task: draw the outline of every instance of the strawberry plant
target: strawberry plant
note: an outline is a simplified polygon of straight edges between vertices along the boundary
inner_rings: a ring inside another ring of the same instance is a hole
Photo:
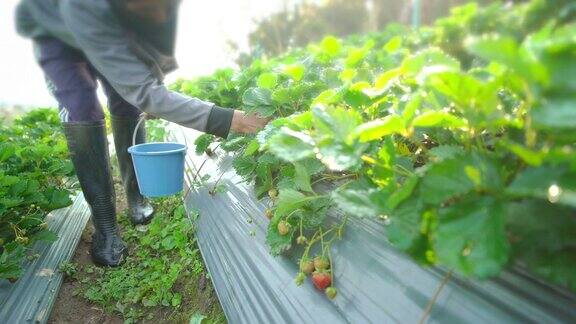
[[[15,280],[20,276],[27,250],[35,241],[42,240],[52,241],[56,236],[48,230],[43,218],[52,210],[70,205],[70,186],[66,181],[73,173],[73,168],[67,157],[67,149],[56,111],[47,109],[37,109],[18,119],[11,125],[0,125],[0,278]]]
[[[493,278],[507,265],[517,265],[560,285],[576,290],[576,277],[571,269],[576,268],[576,160],[575,156],[576,102],[576,40],[576,9],[570,1],[535,0],[522,4],[494,4],[483,9],[473,4],[453,9],[451,15],[417,31],[391,25],[384,32],[341,40],[330,36],[303,49],[295,49],[279,57],[257,60],[243,71],[221,70],[212,76],[174,83],[174,89],[226,106],[241,107],[246,111],[276,118],[256,136],[233,136],[221,142],[210,136],[201,136],[196,143],[200,154],[219,147],[234,155],[234,170],[247,181],[253,182],[258,197],[268,196],[274,205],[266,214],[270,219],[267,241],[275,256],[300,243],[304,248],[297,285],[311,272],[308,262],[314,260],[313,282],[322,290],[332,284],[330,244],[343,236],[348,217],[365,217],[383,221],[388,241],[424,265],[437,264],[471,278]],[[326,222],[327,211],[336,207],[345,213],[339,222]],[[327,297],[337,296],[332,288]]]
[[[173,197],[156,199],[153,202],[156,214],[150,224],[139,228],[131,226],[127,217],[121,217],[119,221],[123,228],[123,237],[131,248],[122,267],[112,268],[104,268],[88,265],[78,268],[72,280],[77,280],[80,284],[78,291],[86,300],[97,305],[107,312],[121,315],[126,323],[134,323],[157,320],[161,322],[178,323],[187,322],[191,315],[199,311],[205,312],[214,322],[221,322],[225,317],[218,303],[211,303],[215,298],[211,285],[207,283],[206,271],[194,234],[194,227],[190,219],[198,216],[194,211],[188,214],[181,202],[182,196]],[[59,268],[63,272],[70,268],[70,264],[65,264]]]

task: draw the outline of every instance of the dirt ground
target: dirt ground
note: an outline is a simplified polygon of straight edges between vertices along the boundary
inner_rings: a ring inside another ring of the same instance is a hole
[[[210,280],[202,273],[200,277],[184,282],[177,282],[175,288],[184,296],[179,313],[174,313],[174,310],[151,310],[154,314],[153,321],[157,323],[188,323],[191,317],[197,312],[216,319],[210,323],[225,323],[226,321]],[[103,308],[91,302],[84,298],[81,289],[84,284],[80,283],[81,278],[72,279],[65,277],[54,305],[48,323],[53,324],[69,323],[96,324],[107,324],[124,323],[122,316],[105,312]],[[76,269],[82,269],[93,264],[90,255],[92,236],[94,229],[92,223],[88,221],[73,257],[70,262],[76,265]],[[114,166],[118,164],[114,155],[111,160],[112,171],[114,178],[116,197],[116,209],[117,215],[122,215],[127,206],[123,188],[119,175],[119,170]],[[137,247],[128,246],[129,250]],[[119,229],[122,233],[122,223]]]
[[[72,323],[93,324],[101,324],[124,323],[123,318],[118,315],[106,313],[102,308],[95,304],[90,302],[83,297],[81,291],[82,283],[77,279],[65,278],[60,290],[48,322],[50,324]],[[176,290],[180,291],[185,297],[182,302],[181,313],[168,313],[164,310],[155,310],[154,323],[188,323],[190,318],[197,309],[202,314],[211,315],[218,314],[220,320],[215,323],[225,323],[225,318],[220,307],[216,296],[209,279],[202,275],[194,281],[176,283]],[[91,221],[89,221],[83,233],[71,262],[75,264],[78,269],[91,265],[90,251],[93,229]],[[127,208],[123,190],[120,180],[115,180],[115,185],[117,200],[116,204],[117,214],[120,215]],[[166,320],[157,320],[162,318]]]
[[[76,293],[80,290],[81,284],[79,281],[65,279],[61,287],[50,317],[48,323],[52,324],[71,323],[96,324],[101,324],[124,323],[123,319],[119,316],[107,314],[102,309],[86,300],[82,296]],[[75,253],[71,262],[77,264],[79,268],[92,264],[90,253],[90,248],[94,229],[90,220],[83,233]],[[115,185],[117,199],[116,208],[118,213],[126,208],[126,204],[121,184],[117,181]]]

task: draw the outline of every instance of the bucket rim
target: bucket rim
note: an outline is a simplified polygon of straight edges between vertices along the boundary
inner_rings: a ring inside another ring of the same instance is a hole
[[[133,155],[151,156],[158,155],[169,155],[182,152],[186,152],[187,150],[187,146],[183,144],[175,142],[150,142],[148,143],[143,143],[131,146],[128,148],[128,152]],[[137,148],[151,145],[155,145],[153,144],[176,144],[181,146],[182,147],[170,150],[158,152],[147,152],[135,151]]]

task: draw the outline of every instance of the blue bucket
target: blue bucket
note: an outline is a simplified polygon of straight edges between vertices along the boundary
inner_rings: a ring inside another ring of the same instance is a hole
[[[184,169],[186,150],[186,145],[178,143],[167,142],[163,143],[147,143],[135,145],[128,148],[128,152],[131,154],[136,174],[137,180],[141,194],[147,197],[162,197],[177,194],[183,190],[184,176]]]

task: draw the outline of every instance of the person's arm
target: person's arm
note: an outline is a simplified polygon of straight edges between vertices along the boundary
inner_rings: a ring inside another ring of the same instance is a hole
[[[194,129],[226,138],[230,130],[240,132],[253,132],[264,126],[266,120],[253,116],[245,116],[242,112],[218,107],[211,103],[185,96],[169,90],[155,77],[149,67],[134,55],[129,46],[129,40],[107,1],[63,0],[61,4],[61,14],[67,26],[73,33],[76,41],[91,63],[106,79],[111,85],[126,101],[145,112],[154,116]]]

